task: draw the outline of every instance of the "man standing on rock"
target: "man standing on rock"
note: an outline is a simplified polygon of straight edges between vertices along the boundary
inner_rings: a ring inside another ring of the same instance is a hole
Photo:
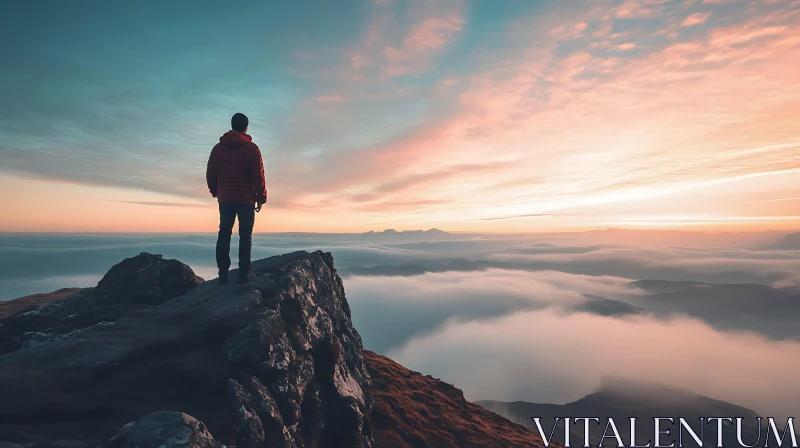
[[[251,259],[252,235],[256,212],[260,211],[267,198],[263,163],[259,147],[252,142],[252,137],[246,133],[249,121],[245,114],[235,113],[231,120],[231,130],[225,133],[211,151],[206,172],[207,184],[212,196],[217,198],[219,203],[220,221],[219,232],[216,247],[216,260],[219,271],[219,284],[228,284],[228,270],[231,264],[229,252],[233,226],[237,215],[239,222],[239,282],[245,282],[254,276],[250,271]]]

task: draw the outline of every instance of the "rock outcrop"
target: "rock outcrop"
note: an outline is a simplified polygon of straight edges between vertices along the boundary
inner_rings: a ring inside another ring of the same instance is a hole
[[[352,326],[350,311],[330,254],[300,252],[254,262],[253,270],[258,276],[247,284],[220,285],[202,282],[185,264],[144,253],[114,266],[97,286],[59,301],[37,305],[0,321],[0,397],[0,441],[40,446],[162,446],[375,447],[370,417],[373,402],[359,334]]]
[[[94,288],[86,288],[60,301],[48,301],[48,296],[40,297],[41,305],[33,307],[4,319],[0,328],[0,354],[12,352],[20,348],[68,337],[75,332],[97,324],[114,322],[124,316],[130,316],[183,294],[203,283],[203,279],[195,275],[191,268],[176,260],[166,260],[160,255],[143,253],[138,256],[126,259],[111,268]]]
[[[116,436],[98,448],[127,448],[132,447],[151,448],[180,448],[184,447],[203,448],[224,448],[224,445],[215,440],[204,424],[193,417],[183,413],[177,412],[158,411],[143,417],[136,421],[125,425]]]

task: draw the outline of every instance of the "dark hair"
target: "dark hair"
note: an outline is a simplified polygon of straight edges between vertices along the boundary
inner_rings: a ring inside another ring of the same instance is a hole
[[[241,113],[235,113],[231,119],[231,129],[241,132],[245,132],[249,124],[249,120],[247,116]]]

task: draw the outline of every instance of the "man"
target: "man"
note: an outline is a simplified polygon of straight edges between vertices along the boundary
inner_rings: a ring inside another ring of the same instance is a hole
[[[212,150],[208,161],[206,174],[207,184],[212,196],[217,198],[219,203],[220,223],[216,251],[216,260],[219,271],[219,284],[229,283],[228,270],[231,264],[230,255],[230,244],[234,222],[237,217],[239,221],[239,282],[246,282],[255,276],[250,272],[252,237],[255,215],[267,201],[263,163],[260,151],[257,145],[252,142],[252,137],[246,133],[249,121],[245,114],[237,113],[231,119],[231,130],[224,134]]]

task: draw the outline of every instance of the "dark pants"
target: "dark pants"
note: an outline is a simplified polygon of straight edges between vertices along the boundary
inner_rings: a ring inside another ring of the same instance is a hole
[[[254,224],[255,216],[254,204],[219,204],[220,220],[220,224],[216,249],[216,260],[220,275],[226,275],[231,264],[230,255],[230,244],[234,222],[237,216],[239,221],[239,265],[240,273],[244,273],[249,272],[251,261],[252,233]]]

